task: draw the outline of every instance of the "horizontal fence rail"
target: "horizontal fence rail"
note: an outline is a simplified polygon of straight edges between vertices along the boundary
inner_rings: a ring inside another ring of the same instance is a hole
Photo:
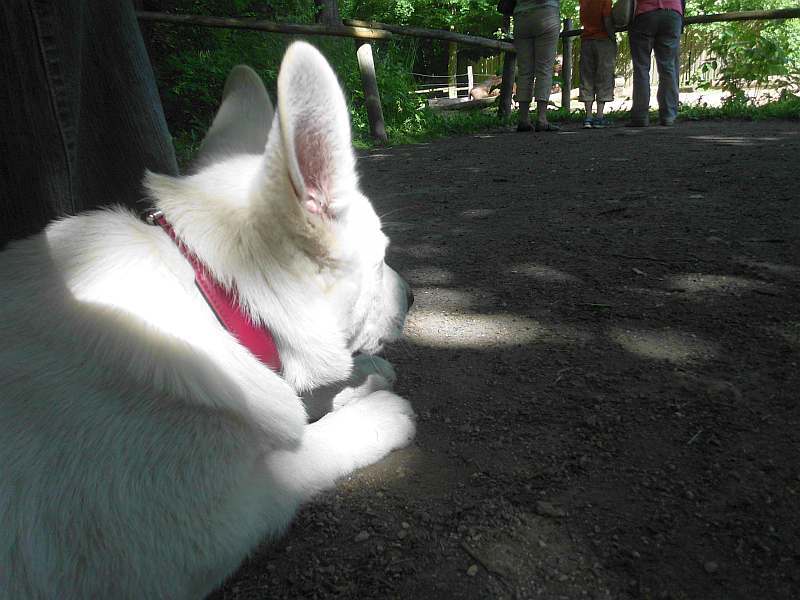
[[[455,33],[441,30],[398,26],[374,22],[345,20],[342,26],[334,26],[318,24],[291,24],[252,19],[217,17],[145,11],[137,11],[137,17],[143,21],[153,21],[181,25],[252,30],[276,33],[350,37],[367,40],[391,40],[398,36],[405,36],[455,42],[463,45],[486,48],[506,52],[515,52],[513,44],[507,41]]]
[[[796,18],[800,18],[800,8],[788,8],[783,9],[751,11],[731,12],[706,15],[687,16],[684,20],[685,25],[706,24],[720,22],[745,21],[754,20],[778,20]],[[561,33],[561,37],[576,36],[581,35],[582,29],[572,29]]]
[[[252,19],[217,17],[145,11],[137,11],[137,16],[140,20],[160,22],[186,26],[198,26],[252,30],[276,33],[350,37],[367,40],[390,40],[398,36],[405,36],[454,42],[468,46],[479,47],[514,53],[516,49],[509,40],[500,40],[440,30],[394,25],[376,22],[355,20],[344,20],[342,26],[335,26],[316,24],[292,24]],[[800,18],[800,8],[789,8],[785,9],[733,12],[706,15],[688,16],[685,20],[685,25],[704,24],[718,22]],[[572,37],[582,34],[582,29],[571,29],[561,32],[561,37]]]

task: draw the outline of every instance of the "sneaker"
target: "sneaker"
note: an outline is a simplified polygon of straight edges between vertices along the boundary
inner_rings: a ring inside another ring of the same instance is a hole
[[[583,124],[583,128],[585,129],[589,129],[593,127],[593,118],[589,117],[588,117],[584,119]]]
[[[594,117],[592,125],[595,128],[605,128],[611,126],[611,122],[607,118],[603,117]]]
[[[673,119],[661,119],[660,121],[660,125],[664,127],[670,127],[674,126],[675,120]]]

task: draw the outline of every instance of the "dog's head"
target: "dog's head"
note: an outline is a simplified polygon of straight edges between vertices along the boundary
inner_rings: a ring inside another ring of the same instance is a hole
[[[241,306],[256,320],[271,328],[281,355],[285,378],[300,392],[347,377],[354,352],[373,353],[400,335],[411,296],[407,284],[383,261],[388,242],[379,220],[368,199],[359,191],[345,100],[334,73],[320,53],[307,43],[295,43],[288,49],[279,72],[277,111],[273,107],[259,77],[249,67],[235,67],[226,83],[222,104],[200,149],[195,174],[178,178],[149,174],[146,183],[153,198],[184,243],[209,267],[213,275],[225,286],[236,288]]]

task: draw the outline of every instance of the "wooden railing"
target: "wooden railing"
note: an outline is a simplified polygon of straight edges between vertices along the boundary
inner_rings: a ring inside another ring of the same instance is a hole
[[[497,50],[504,53],[503,86],[501,91],[499,113],[507,117],[511,110],[511,92],[515,67],[515,49],[512,41],[461,34],[451,31],[401,26],[369,21],[346,20],[333,24],[291,24],[252,19],[230,18],[143,11],[137,11],[137,17],[143,21],[152,21],[184,26],[195,26],[253,30],[273,33],[348,37],[366,41],[394,39],[399,36],[454,42],[463,45]],[[690,25],[736,21],[800,18],[800,7],[794,8],[736,12],[691,16],[685,18],[685,24]],[[370,52],[359,51],[359,63],[362,67],[362,77],[368,102],[373,108],[377,100],[378,110],[381,104],[377,96],[377,85],[374,81],[374,68]],[[582,29],[572,29],[572,19],[564,19],[564,28],[560,35],[564,44],[562,75],[567,82],[571,76],[572,66],[570,47],[572,38],[581,34]],[[371,130],[378,139],[386,137],[377,134],[384,129],[381,115],[379,123],[374,121],[374,110],[369,112]],[[570,109],[570,86],[566,85],[562,87],[562,106]]]

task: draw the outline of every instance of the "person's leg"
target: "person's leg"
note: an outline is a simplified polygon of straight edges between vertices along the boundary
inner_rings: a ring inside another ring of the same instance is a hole
[[[633,100],[631,112],[631,125],[647,125],[648,117],[650,101],[650,74],[651,56],[654,42],[655,32],[653,16],[656,11],[639,15],[634,20],[629,30],[629,39],[633,70]]]
[[[514,46],[516,50],[517,60],[516,98],[519,105],[518,128],[523,129],[530,128],[530,116],[529,111],[533,93],[534,57],[534,42],[531,29],[533,22],[529,13],[521,13],[515,16]]]
[[[677,68],[680,49],[680,41],[682,20],[680,15],[676,12],[671,10],[661,10],[659,14],[659,28],[655,37],[654,51],[659,77],[659,82],[657,94],[660,121],[662,125],[672,125],[677,117],[679,98],[679,81]]]
[[[591,55],[590,57],[591,45],[590,40],[580,39],[579,76],[580,81],[579,86],[579,101],[584,104],[585,112],[584,126],[592,119],[592,109],[594,101],[594,94],[591,85]]]
[[[594,57],[594,40],[586,39],[581,39],[581,46],[579,71],[580,75],[579,98],[585,108],[584,128],[591,128],[593,115],[592,110],[595,98],[594,79],[595,62]]]
[[[604,126],[608,124],[604,119],[604,112],[605,104],[613,100],[614,96],[614,74],[616,51],[616,40],[605,39],[603,40],[597,40],[597,66],[595,76],[595,86],[597,97],[597,122]]]
[[[52,219],[105,204],[121,203],[135,208],[143,195],[140,183],[145,169],[176,174],[177,166],[152,72],[130,1],[103,3],[84,0],[63,0],[56,2],[17,0],[0,3],[0,71],[0,127],[8,150],[0,154],[0,244],[38,232]]]
[[[546,127],[548,123],[547,116],[547,109],[552,86],[553,70],[557,44],[560,32],[560,21],[558,9],[536,9],[540,15],[534,40],[535,74],[534,94],[537,104],[537,121],[539,125]]]

